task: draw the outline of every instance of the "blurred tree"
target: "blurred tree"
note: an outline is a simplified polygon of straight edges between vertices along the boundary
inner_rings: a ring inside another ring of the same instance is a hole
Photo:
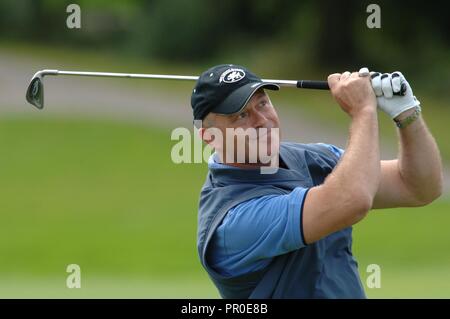
[[[381,29],[368,29],[366,25],[367,14],[366,9],[371,0],[322,1],[272,0],[233,0],[221,1],[199,0],[78,0],[82,13],[82,28],[76,31],[65,28],[66,8],[72,0],[1,0],[0,5],[0,36],[3,40],[30,41],[42,44],[56,44],[60,46],[85,47],[108,50],[108,52],[141,56],[191,64],[231,58],[245,61],[257,61],[256,65],[271,65],[281,73],[296,74],[307,68],[320,71],[357,69],[362,64],[378,69],[395,67],[412,75],[426,77],[440,90],[450,82],[450,63],[448,57],[450,50],[450,21],[445,1],[424,2],[419,0],[403,1],[378,0],[377,4],[381,7]]]
[[[357,14],[363,14],[365,10],[361,12],[356,0],[348,0],[344,3],[340,1],[326,0],[317,2],[319,9],[318,11],[320,23],[320,28],[317,35],[317,40],[315,49],[315,53],[317,58],[316,63],[323,66],[331,66],[348,70],[355,69],[351,67],[359,64],[360,58],[357,51],[358,46],[355,42],[354,34],[353,30],[355,18]]]

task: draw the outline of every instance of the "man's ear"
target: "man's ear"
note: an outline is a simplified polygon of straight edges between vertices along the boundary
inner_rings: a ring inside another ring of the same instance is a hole
[[[203,127],[198,129],[198,133],[200,138],[201,139],[210,146],[216,150],[221,149],[223,146],[224,136],[223,138],[223,133],[219,128],[213,127],[203,128]]]
[[[205,143],[209,144],[214,140],[211,138],[208,137],[210,136],[205,136],[206,128],[202,127],[198,129],[198,134],[199,138],[205,142]]]

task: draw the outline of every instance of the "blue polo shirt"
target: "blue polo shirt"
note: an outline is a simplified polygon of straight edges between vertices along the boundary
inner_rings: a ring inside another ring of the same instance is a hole
[[[308,188],[298,187],[285,195],[269,195],[256,198],[243,202],[229,210],[227,214],[212,237],[208,256],[211,267],[222,275],[235,276],[262,269],[271,263],[272,258],[306,246],[303,237],[301,225],[301,217],[303,204]],[[230,166],[218,163],[215,154],[210,157],[208,164],[209,168],[219,169],[224,168],[230,169]],[[320,143],[326,146],[340,158],[345,151],[333,145]]]

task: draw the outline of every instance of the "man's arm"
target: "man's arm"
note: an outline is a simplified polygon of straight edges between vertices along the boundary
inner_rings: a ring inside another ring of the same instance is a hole
[[[343,74],[334,74],[329,76],[328,81],[333,95],[343,110],[351,116],[350,136],[344,155],[334,170],[328,176],[323,184],[310,189],[304,200],[302,219],[303,223],[303,232],[306,243],[314,242],[334,232],[355,224],[365,216],[372,205],[375,194],[379,186],[380,176],[380,165],[378,131],[378,122],[376,108],[376,99],[368,78],[360,77],[355,72],[349,77],[348,72]]]
[[[381,179],[379,187],[373,203],[373,208],[405,207],[406,206],[420,206],[428,204],[440,196],[442,192],[443,177],[441,160],[437,144],[428,129],[424,121],[421,117],[405,128],[398,129],[399,141],[399,155],[397,160],[381,161]],[[414,110],[407,110],[397,118],[401,120],[410,115]]]
[[[428,204],[441,195],[443,177],[441,161],[438,148],[423,119],[419,116],[416,120],[398,129],[399,139],[399,153],[398,160],[386,161],[381,161],[381,182],[375,198],[373,208],[383,208],[405,206],[419,206]],[[371,76],[372,86],[377,97],[378,107],[393,119],[400,122],[414,113],[415,109],[420,107],[420,103],[414,95],[410,85],[401,72],[381,74],[373,71]],[[396,95],[402,88],[406,88],[402,95]]]

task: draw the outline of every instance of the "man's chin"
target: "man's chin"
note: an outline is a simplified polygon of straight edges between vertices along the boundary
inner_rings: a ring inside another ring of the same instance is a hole
[[[268,164],[266,163],[272,162],[274,158],[278,157],[280,148],[280,144],[278,138],[274,138],[270,135],[267,136],[267,137],[259,141],[258,147],[258,162]]]
[[[258,145],[265,145],[267,149],[267,153],[274,151],[278,151],[279,149],[280,143],[279,136],[276,134],[269,133],[269,134],[263,136],[259,138],[258,143]]]

